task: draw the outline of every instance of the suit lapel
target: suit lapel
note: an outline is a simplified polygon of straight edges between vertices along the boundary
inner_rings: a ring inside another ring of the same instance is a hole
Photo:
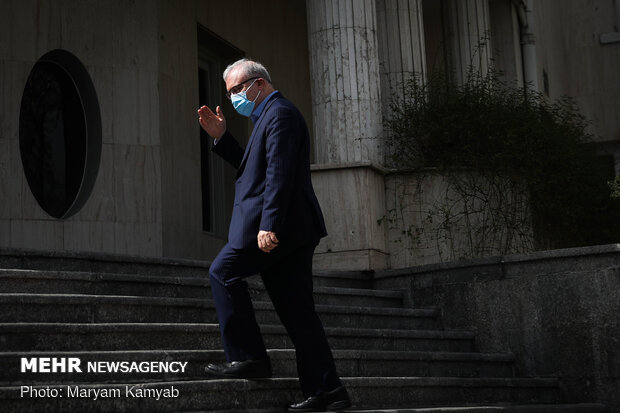
[[[269,109],[274,102],[280,97],[280,93],[276,93],[265,106],[262,113],[253,129],[248,143],[241,162],[236,175],[237,179],[241,175],[245,167],[252,145],[256,139],[255,138],[258,133],[260,126],[265,118]]]

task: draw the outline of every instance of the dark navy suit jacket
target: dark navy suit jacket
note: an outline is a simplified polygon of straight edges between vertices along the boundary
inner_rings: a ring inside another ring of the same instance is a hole
[[[308,129],[302,115],[294,105],[277,92],[269,98],[254,126],[252,134],[244,151],[232,135],[226,132],[213,148],[214,151],[238,170],[235,185],[235,196],[228,241],[231,247],[238,249],[257,247],[257,235],[260,230],[273,231],[281,243],[317,244],[321,237],[327,235],[323,216],[312,186],[309,161],[310,143]]]

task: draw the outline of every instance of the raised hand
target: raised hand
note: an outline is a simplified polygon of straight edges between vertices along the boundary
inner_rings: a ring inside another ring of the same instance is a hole
[[[216,114],[210,108],[206,106],[202,106],[202,107],[198,109],[199,121],[200,124],[207,134],[216,139],[220,139],[226,131],[226,120],[220,106],[216,106]]]

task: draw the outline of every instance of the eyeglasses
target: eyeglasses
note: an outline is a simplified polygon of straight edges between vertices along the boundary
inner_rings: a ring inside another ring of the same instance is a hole
[[[258,79],[260,77],[254,77],[247,79],[244,81],[235,86],[234,86],[226,93],[226,97],[230,100],[232,95],[242,92],[244,88],[243,85],[248,82],[252,80]]]

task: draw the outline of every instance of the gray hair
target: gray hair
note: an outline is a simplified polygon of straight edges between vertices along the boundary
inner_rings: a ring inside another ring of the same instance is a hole
[[[224,82],[232,70],[238,67],[247,78],[260,77],[266,80],[272,84],[270,76],[267,70],[261,63],[250,60],[246,58],[243,58],[231,64],[225,69],[223,73]]]

